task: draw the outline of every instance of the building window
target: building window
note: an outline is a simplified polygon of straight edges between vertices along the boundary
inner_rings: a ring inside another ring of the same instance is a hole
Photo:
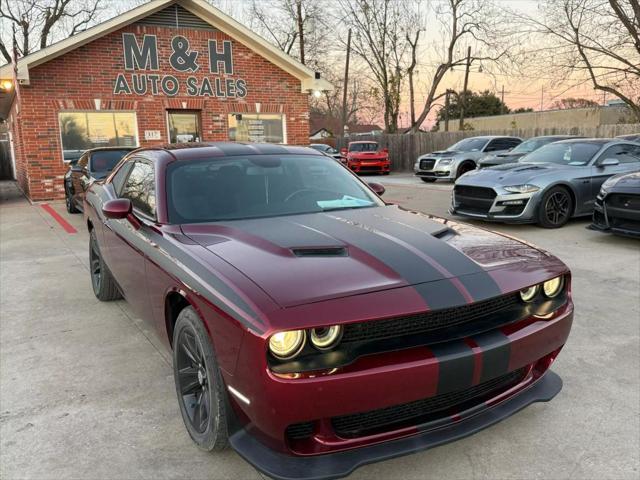
[[[196,111],[175,111],[169,110],[167,113],[168,117],[169,139],[170,143],[201,142],[200,112]]]
[[[64,161],[68,162],[79,158],[85,150],[96,147],[113,146],[138,146],[137,121],[135,112],[107,111],[79,111],[77,112],[59,112],[59,121]]]
[[[251,114],[243,113],[241,114],[231,114],[228,119],[229,131],[229,139],[233,141],[258,142],[278,143],[282,144],[286,142],[285,116],[280,114]]]

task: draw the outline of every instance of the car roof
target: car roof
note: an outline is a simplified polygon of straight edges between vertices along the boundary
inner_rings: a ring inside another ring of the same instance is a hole
[[[117,151],[121,150],[132,151],[137,149],[139,147],[125,146],[109,146],[105,147],[97,147],[85,150],[84,153],[90,152],[89,153],[101,151]]]
[[[177,160],[187,160],[218,157],[276,154],[281,155],[291,154],[316,155],[325,155],[309,147],[264,143],[236,142],[194,142],[188,143],[167,144],[144,148],[137,151],[141,153],[157,151],[164,151],[168,153]]]
[[[606,138],[573,138],[557,142],[558,143],[587,143],[603,145],[610,143],[626,143],[623,141],[618,139]]]
[[[559,139],[583,139],[586,137],[582,137],[577,135],[543,135],[541,136],[537,136],[529,138],[528,140],[535,139],[558,138]]]
[[[374,140],[363,140],[361,141],[353,141],[348,143],[351,144],[357,144],[374,143],[379,143],[378,141]]]

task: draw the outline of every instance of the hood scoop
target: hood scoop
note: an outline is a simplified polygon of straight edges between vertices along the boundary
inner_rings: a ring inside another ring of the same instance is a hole
[[[348,250],[344,247],[301,247],[299,248],[292,248],[291,250],[294,255],[298,257],[344,257],[348,256]]]

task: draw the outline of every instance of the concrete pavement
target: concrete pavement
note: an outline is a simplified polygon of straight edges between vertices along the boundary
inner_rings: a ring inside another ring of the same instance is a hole
[[[133,479],[179,478],[202,479],[255,479],[261,476],[232,451],[212,455],[201,452],[193,445],[182,425],[174,390],[169,354],[152,331],[134,317],[125,302],[100,303],[92,294],[88,271],[87,237],[81,215],[66,215],[63,203],[51,204],[79,233],[68,235],[40,205],[31,205],[18,194],[13,183],[0,183],[0,479]],[[533,226],[488,226],[533,242],[561,257],[572,268],[576,315],[571,338],[553,368],[566,382],[563,391],[549,404],[535,404],[503,422],[469,438],[422,453],[360,468],[351,479],[496,478],[582,478],[638,479],[640,467],[640,242],[585,230],[588,221],[578,220],[559,230],[543,230]],[[408,174],[365,178],[370,181],[382,181],[387,187],[385,199],[431,213],[446,215],[451,184],[425,184]]]

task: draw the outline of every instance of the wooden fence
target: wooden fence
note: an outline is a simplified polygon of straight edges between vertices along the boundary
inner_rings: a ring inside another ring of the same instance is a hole
[[[486,131],[436,132],[429,132],[413,134],[384,134],[372,136],[336,138],[336,146],[339,150],[350,141],[365,140],[374,140],[389,149],[393,171],[408,171],[413,169],[414,162],[421,155],[439,150],[444,150],[463,138],[484,135],[503,135],[516,136],[524,139],[544,135],[578,135],[590,138],[595,137],[608,138],[620,135],[640,132],[640,124],[621,124],[617,125],[604,125],[597,127],[584,127],[515,129]]]

